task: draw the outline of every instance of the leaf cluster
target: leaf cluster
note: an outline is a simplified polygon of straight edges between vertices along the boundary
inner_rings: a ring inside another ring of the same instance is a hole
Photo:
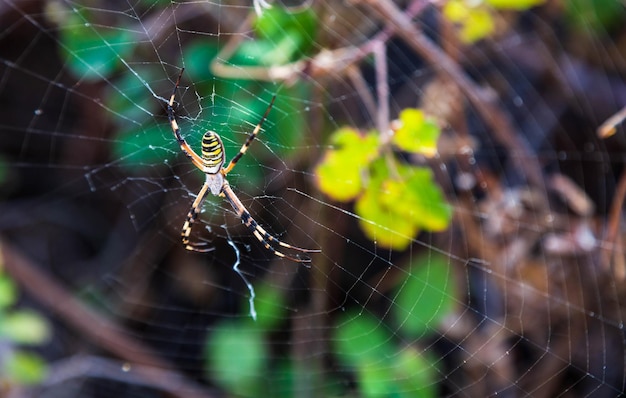
[[[400,114],[398,120],[394,121],[391,139],[387,140],[377,131],[362,133],[349,127],[339,129],[331,135],[331,148],[325,152],[315,171],[317,187],[332,199],[342,202],[356,201],[355,210],[360,219],[360,225],[367,236],[381,246],[398,250],[405,249],[421,230],[440,231],[446,228],[451,218],[451,211],[429,168],[401,162],[392,154],[393,150],[409,154],[430,157],[436,155],[436,144],[440,131],[436,124],[424,116],[423,111],[416,109],[405,109]]]

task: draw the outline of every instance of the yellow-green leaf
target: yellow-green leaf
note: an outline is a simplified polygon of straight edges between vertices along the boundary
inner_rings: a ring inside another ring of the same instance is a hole
[[[486,3],[494,7],[494,8],[512,10],[517,10],[522,11],[538,5],[543,4],[546,0],[485,0]]]
[[[7,307],[15,302],[17,295],[17,289],[13,280],[9,278],[6,274],[0,272],[0,308],[4,308]]]
[[[448,226],[451,216],[451,208],[447,203],[429,168],[398,164],[395,171],[398,174],[397,178],[386,178],[382,183],[381,193],[379,198],[383,206],[394,209],[394,212],[409,220],[417,226],[430,231],[439,231],[444,229]]]
[[[390,182],[390,173],[388,169],[388,163],[383,159],[379,159],[371,164],[369,181],[364,193],[357,201],[355,205],[355,212],[362,217],[360,224],[365,234],[373,241],[382,247],[398,250],[406,249],[418,231],[417,224],[410,218],[398,211],[398,208],[394,206],[400,194],[395,184]]]
[[[458,33],[461,40],[466,43],[473,43],[491,34],[495,29],[495,25],[492,14],[488,8],[481,4],[475,5],[471,5],[467,2],[462,0],[453,0],[446,3],[443,9],[443,13],[446,18],[452,22],[458,25],[459,29]]]
[[[389,248],[396,250],[403,250],[407,248],[418,231],[416,224],[411,220],[394,211],[394,209],[386,206],[380,201],[380,193],[368,187],[364,194],[358,199],[355,205],[355,211],[361,217],[360,224],[362,229],[368,238],[377,243],[380,247]]]
[[[322,161],[317,167],[315,172],[318,188],[327,195],[337,201],[349,201],[358,196],[362,189],[361,169],[354,164],[337,154],[338,153],[326,153]]]
[[[408,108],[402,111],[399,116],[399,126],[396,130],[393,138],[393,142],[399,149],[404,151],[422,154],[428,157],[436,156],[437,150],[437,141],[440,131],[437,125],[431,120],[425,117],[421,110]]]
[[[45,318],[41,315],[33,311],[27,310],[21,310],[13,312],[4,315],[0,327],[0,335],[20,344],[39,344],[47,341],[50,337],[50,327]]]
[[[450,21],[456,23],[462,22],[467,18],[469,13],[469,9],[465,2],[461,0],[451,0],[444,5],[443,12],[444,16]]]
[[[369,164],[378,154],[378,139],[377,135],[370,133],[363,135],[350,128],[343,128],[333,134],[332,143],[334,148],[327,151],[315,171],[317,185],[320,190],[333,199],[339,201],[349,201],[355,199],[363,189],[363,177],[366,173]]]
[[[430,169],[423,167],[399,166],[398,170],[401,175],[401,180],[389,180],[385,182],[385,194],[381,198],[387,206],[395,207],[395,211],[414,222],[419,227],[431,231],[440,231],[446,229],[452,216],[451,208],[447,203],[439,187],[433,177]]]
[[[357,201],[355,205],[355,212],[362,217],[360,224],[365,234],[380,246],[397,250],[405,250],[421,229],[433,231],[439,231],[445,229],[448,225],[452,214],[450,206],[446,202],[442,192],[434,180],[430,169],[402,164],[396,164],[393,174],[388,169],[388,163],[383,159],[379,159],[371,164],[369,182],[363,194]]]
[[[7,359],[4,364],[3,374],[9,377],[10,379],[22,384],[35,384],[41,382],[46,375],[47,371],[47,367],[45,361],[38,355],[20,351],[14,351]]]

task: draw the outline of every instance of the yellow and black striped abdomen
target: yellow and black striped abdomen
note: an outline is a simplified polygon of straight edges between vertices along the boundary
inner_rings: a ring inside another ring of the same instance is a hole
[[[225,156],[221,139],[214,131],[207,131],[202,137],[201,156],[205,163],[205,166],[210,169],[210,173],[216,173],[222,166],[225,160]]]

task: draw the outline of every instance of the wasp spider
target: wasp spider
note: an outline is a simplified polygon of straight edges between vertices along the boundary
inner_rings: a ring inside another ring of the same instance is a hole
[[[255,221],[240,200],[235,194],[226,178],[227,175],[246,152],[251,143],[258,134],[273,105],[275,96],[271,101],[261,120],[248,137],[236,156],[224,167],[225,155],[222,141],[218,134],[212,131],[208,131],[202,136],[201,156],[194,152],[182,136],[174,114],[173,106],[176,92],[179,86],[184,67],[179,75],[167,106],[167,112],[170,125],[183,153],[190,159],[193,164],[205,174],[205,181],[193,203],[184,223],[181,234],[183,243],[186,249],[194,251],[205,252],[212,250],[206,243],[191,243],[190,238],[192,227],[201,210],[201,206],[208,191],[217,196],[224,197],[229,202],[244,225],[249,229],[256,239],[262,243],[264,247],[278,257],[285,258],[296,262],[307,263],[312,260],[307,256],[295,255],[289,255],[277,250],[276,246],[307,253],[320,252],[320,250],[306,249],[290,245],[281,241],[270,234]]]

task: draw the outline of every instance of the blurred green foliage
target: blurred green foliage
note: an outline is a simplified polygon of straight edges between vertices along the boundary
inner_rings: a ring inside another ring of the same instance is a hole
[[[172,162],[181,154],[164,114],[165,103],[173,86],[172,75],[164,79],[159,70],[148,63],[134,62],[133,56],[142,53],[142,44],[125,25],[129,22],[120,13],[114,18],[78,5],[65,11],[61,5],[47,8],[48,18],[59,24],[61,51],[69,70],[78,79],[92,82],[107,81],[103,106],[108,110],[117,131],[112,142],[112,155],[131,173],[141,173],[154,166]],[[269,102],[277,90],[273,83],[252,80],[243,73],[238,79],[225,79],[212,75],[209,66],[219,52],[219,43],[202,37],[184,44],[181,65],[188,69],[177,95],[175,108],[183,134],[193,147],[199,149],[199,140],[207,129],[215,130],[223,139],[227,156],[237,152],[246,136],[259,121]],[[241,43],[228,62],[232,67],[248,66],[267,67],[297,60],[309,53],[313,47],[319,22],[313,10],[307,9],[300,12],[292,12],[280,7],[265,10],[253,23],[255,38]],[[261,138],[270,144],[274,156],[286,157],[294,152],[306,132],[302,98],[308,97],[308,87],[301,83],[279,89],[274,112],[270,113]],[[255,150],[255,157],[243,157],[237,169],[246,170],[246,178],[242,182],[250,187],[262,184],[262,171],[255,164],[270,154],[259,145]],[[159,102],[153,93],[157,91],[163,93]],[[169,6],[170,2],[162,2],[163,7]],[[153,7],[159,3],[145,4]]]
[[[353,374],[357,381],[358,396],[371,397],[437,397],[437,359],[414,344],[407,346],[402,341],[419,341],[435,334],[438,326],[446,315],[450,313],[456,300],[451,268],[444,258],[432,255],[416,259],[398,282],[390,312],[390,317],[384,319],[368,313],[349,311],[335,318],[329,338],[331,353],[339,362],[343,370]],[[248,317],[223,321],[213,327],[205,345],[208,375],[233,396],[255,397],[263,390],[264,395],[276,397],[298,397],[296,380],[309,380],[322,377],[328,378],[335,377],[332,373],[315,374],[315,368],[306,363],[299,363],[289,356],[289,350],[279,357],[269,349],[272,332],[281,326],[288,304],[283,292],[264,284],[257,292],[257,323]],[[345,385],[335,378],[315,381],[319,396],[345,395]]]
[[[281,7],[273,7],[264,11],[256,20],[254,26],[259,39],[254,42],[256,48],[259,52],[259,58],[262,64],[269,66],[280,65],[295,61],[307,55],[313,47],[318,29],[318,20],[313,8],[304,8],[298,12],[293,12]],[[267,46],[269,51],[261,52]]]
[[[601,34],[623,23],[626,16],[626,9],[623,2],[612,0],[568,0],[565,2],[567,19],[578,29],[584,32],[588,32],[594,34]]]
[[[106,27],[100,24],[96,29],[90,21],[94,18],[87,8],[76,9],[64,20],[60,35],[62,54],[70,71],[77,76],[88,81],[96,81],[109,78],[122,63],[122,59],[126,58],[135,48],[138,43],[134,41],[131,33],[125,29],[119,29],[115,26]]]
[[[280,328],[285,319],[285,313],[289,307],[284,292],[268,285],[261,285],[256,292],[256,302],[257,317],[255,322],[247,313],[242,318],[227,320],[213,326],[207,338],[205,347],[206,367],[209,379],[214,381],[226,391],[233,395],[245,397],[270,396],[287,398],[298,396],[296,380],[303,379],[311,380],[313,370],[305,364],[299,364],[287,353],[279,355],[272,351],[272,332]],[[335,396],[339,393],[337,381],[325,379],[322,383],[313,383],[324,392],[321,396]],[[245,309],[249,309],[246,302]]]
[[[47,372],[47,366],[45,362],[40,356],[23,350],[19,346],[34,346],[47,342],[50,337],[50,326],[44,317],[34,311],[16,308],[18,293],[16,285],[4,272],[0,271],[0,338],[3,348],[3,352],[0,362],[0,380],[9,385],[16,384],[20,385],[27,384],[34,384],[42,381]]]
[[[437,376],[436,359],[426,352],[421,352],[417,346],[405,346],[396,342],[394,334],[377,317],[367,314],[351,312],[340,317],[333,337],[334,351],[345,368],[354,372],[357,380],[359,396],[368,397],[418,397],[425,398],[438,396],[436,382]]]

